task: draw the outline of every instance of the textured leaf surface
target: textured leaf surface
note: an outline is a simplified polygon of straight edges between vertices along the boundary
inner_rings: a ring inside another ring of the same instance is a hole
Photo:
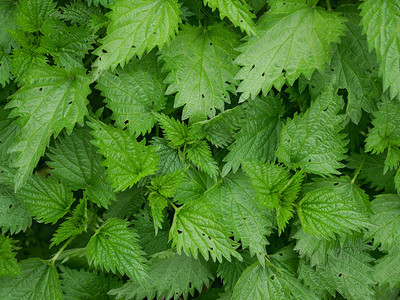
[[[119,289],[111,291],[111,295],[117,295],[118,298],[125,297],[129,299],[153,299],[155,296],[158,300],[163,297],[167,299],[187,299],[189,294],[193,296],[196,290],[201,292],[204,286],[209,286],[211,280],[213,280],[213,276],[206,262],[202,259],[195,259],[184,254],[179,255],[169,250],[164,252],[160,252],[150,260],[149,264],[150,272],[149,270],[150,277],[145,279],[129,282]]]
[[[69,72],[63,69],[53,66],[44,65],[32,69],[19,79],[23,86],[12,96],[12,101],[8,103],[7,108],[13,108],[10,117],[19,117],[16,123],[20,128],[14,145],[12,151],[18,153],[18,157],[12,165],[18,169],[16,176],[15,186],[17,190],[25,181],[36,165],[43,154],[53,134],[57,136],[64,127],[70,133],[76,123],[83,123],[83,118],[87,113],[87,96],[90,92],[89,85],[90,81],[86,75],[84,70],[76,70]]]
[[[32,224],[32,220],[28,209],[24,203],[19,199],[15,195],[11,190],[0,190],[0,223],[1,231],[4,233],[8,231],[13,234],[24,231]]]
[[[397,1],[385,0],[380,0],[376,1],[372,0],[367,0],[360,6],[362,19],[361,23],[367,38],[370,49],[375,49],[380,66],[380,74],[383,78],[383,88],[386,89],[390,87],[391,98],[394,98],[400,91],[400,21],[399,17],[400,11],[400,5]],[[385,28],[384,32],[381,28]]]
[[[123,66],[135,55],[141,57],[145,51],[149,52],[156,46],[161,47],[175,34],[181,21],[179,16],[181,13],[177,0],[157,0],[153,1],[143,0],[121,0],[116,2],[111,7],[111,11],[108,16],[110,20],[106,36],[102,41],[102,45],[94,53],[99,56],[93,66],[101,72],[109,68],[114,69],[120,64]]]
[[[188,147],[186,151],[187,158],[196,166],[202,171],[214,178],[217,174],[218,168],[217,163],[213,157],[210,147],[207,142],[203,140],[193,144]]]
[[[282,124],[280,118],[283,114],[284,110],[281,98],[270,96],[258,98],[250,101],[245,109],[244,114],[246,117],[239,123],[240,131],[234,135],[235,141],[228,148],[230,151],[222,161],[226,162],[221,173],[225,176],[231,170],[236,173],[242,161],[257,160],[271,160],[275,159],[275,151],[280,139]]]
[[[0,296],[2,299],[17,300],[25,299],[36,300],[46,300],[63,299],[63,295],[57,272],[55,268],[45,263],[39,259],[34,258],[32,259],[28,259],[21,262],[22,273],[22,277],[4,278],[0,278]]]
[[[130,187],[144,177],[155,173],[159,160],[156,154],[157,148],[152,146],[146,146],[146,140],[144,139],[140,142],[125,131],[119,128],[116,128],[111,125],[106,125],[100,121],[88,123],[93,129],[92,134],[95,139],[92,143],[99,148],[98,152],[102,154],[106,159],[102,164],[107,167],[108,178],[116,191],[120,191]]]
[[[73,194],[65,183],[61,183],[52,177],[46,177],[37,173],[29,178],[25,185],[17,192],[18,199],[23,202],[37,221],[47,223],[55,223],[68,212],[69,209],[74,200]]]
[[[62,289],[65,295],[63,299],[70,300],[86,299],[89,300],[105,300],[112,299],[111,296],[107,295],[108,291],[121,285],[120,281],[116,278],[110,276],[106,276],[103,274],[91,271],[70,269],[69,267],[61,266],[60,268],[62,272],[60,275],[61,279],[61,283]]]
[[[21,0],[18,5],[18,10],[17,21],[22,30],[26,32],[34,32],[38,31],[46,20],[50,17],[55,14],[56,10],[56,3],[52,0]]]
[[[144,264],[146,260],[143,258],[144,253],[139,245],[137,240],[138,236],[132,229],[128,228],[129,223],[121,219],[114,218],[110,218],[99,228],[91,238],[86,249],[86,255],[90,264],[96,266],[98,266],[107,271],[110,271],[114,273],[118,270],[121,274],[125,274],[132,278],[137,279],[147,275],[146,269]]]
[[[378,260],[377,261],[374,267],[374,278],[376,282],[383,286],[387,284],[389,285],[390,289],[394,289],[399,286],[400,282],[400,255],[399,246],[397,245],[391,249],[388,254]]]
[[[219,11],[221,19],[225,17],[229,18],[236,27],[240,27],[241,31],[246,31],[247,34],[256,34],[256,27],[252,19],[256,16],[250,12],[251,8],[247,3],[237,0],[204,0],[204,3],[211,7],[214,11],[217,7]]]
[[[17,261],[15,257],[16,254],[13,251],[13,249],[12,240],[6,236],[0,235],[0,278],[7,276],[21,276],[21,267],[19,266]]]
[[[303,115],[295,115],[293,119],[288,121],[282,130],[279,148],[276,153],[279,160],[289,167],[294,169],[299,167],[306,172],[322,175],[341,174],[337,169],[344,166],[340,161],[344,159],[346,150],[345,146],[348,142],[344,139],[345,135],[340,133],[342,127],[343,115],[337,115],[343,105],[343,100],[338,96],[333,93],[331,88],[317,99]]]
[[[115,121],[117,126],[122,128],[126,128],[137,135],[150,132],[157,119],[151,112],[157,112],[163,109],[165,105],[165,86],[162,82],[164,77],[161,73],[161,69],[157,63],[157,58],[153,52],[145,56],[140,60],[134,59],[123,68],[118,68],[113,72],[104,72],[98,80],[97,88],[101,90],[108,108],[113,111],[112,117]]]
[[[230,261],[232,256],[241,260],[241,256],[236,250],[237,244],[229,238],[229,233],[226,227],[220,223],[220,221],[210,208],[208,202],[200,200],[186,203],[176,211],[170,233],[170,240],[172,240],[172,246],[176,246],[178,253],[181,253],[182,249],[188,255],[192,254],[194,258],[198,258],[199,251],[207,261],[210,256],[214,261],[217,259],[221,262],[223,257]]]
[[[320,188],[307,193],[305,197],[299,202],[298,213],[304,231],[325,238],[334,238],[334,233],[343,234],[353,231],[357,231],[369,225],[368,218],[365,212],[358,211],[356,206],[350,197],[340,193],[334,189],[324,188]]]
[[[225,102],[230,103],[230,97],[229,92],[235,93],[235,82],[234,77],[238,70],[236,66],[232,64],[232,60],[236,57],[237,52],[233,49],[239,45],[239,37],[222,23],[218,23],[205,29],[202,27],[196,27],[188,25],[183,26],[176,38],[161,50],[161,58],[164,62],[163,71],[168,71],[169,73],[165,81],[169,86],[166,93],[169,94],[177,93],[175,97],[174,107],[179,107],[184,106],[182,116],[183,120],[189,118],[196,121],[202,120],[216,116],[216,110],[223,111]]]
[[[255,36],[249,37],[246,43],[239,47],[240,54],[234,62],[242,67],[235,79],[242,80],[237,91],[242,93],[241,100],[255,97],[261,91],[265,96],[273,86],[279,90],[286,81],[291,85],[302,74],[309,79],[316,68],[322,70],[325,62],[329,60],[329,56],[331,49],[331,43],[338,42],[345,29],[344,24],[345,19],[335,12],[328,12],[321,8],[315,6],[316,1],[273,0],[269,2],[271,9],[259,19]]]

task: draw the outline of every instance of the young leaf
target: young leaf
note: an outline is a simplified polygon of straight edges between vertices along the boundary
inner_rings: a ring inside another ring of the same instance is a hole
[[[16,254],[13,251],[13,249],[12,240],[6,236],[0,235],[0,278],[7,276],[9,277],[20,276],[22,275],[21,271],[21,267],[19,266],[17,261],[15,257]]]
[[[353,231],[359,231],[365,227],[369,226],[367,215],[365,212],[359,211],[353,201],[350,197],[339,192],[334,189],[326,188],[321,188],[308,192],[306,195],[299,203],[298,210],[298,214],[304,231],[326,239],[334,238],[334,233],[343,234]]]
[[[15,188],[19,189],[31,173],[46,149],[52,135],[57,136],[64,127],[70,133],[76,123],[83,123],[83,118],[87,113],[86,105],[88,102],[86,98],[90,91],[89,86],[90,82],[83,69],[76,69],[70,72],[64,69],[55,66],[43,65],[34,68],[19,78],[20,82],[23,86],[15,93],[12,96],[12,100],[7,104],[7,108],[13,108],[10,117],[19,117],[15,122],[20,128],[15,143],[11,151],[18,153],[18,157],[13,163],[13,167],[19,168],[15,178]]]
[[[111,185],[108,180],[105,173],[105,169],[101,164],[101,156],[96,153],[96,147],[90,143],[91,135],[86,125],[84,128],[76,127],[70,135],[65,134],[58,138],[54,146],[50,148],[47,155],[51,160],[46,163],[51,168],[49,172],[66,182],[73,190],[82,189],[86,189],[86,194],[90,200],[99,206],[108,207],[111,201],[116,200],[115,194],[113,193]]]
[[[158,148],[157,153],[160,162],[158,166],[159,169],[157,170],[156,174],[161,175],[169,174],[178,170],[182,170],[186,165],[183,161],[179,154],[178,150],[174,149],[169,146],[167,140],[155,137],[151,142],[154,147]]]
[[[22,277],[12,277],[0,278],[0,298],[10,300],[30,299],[35,300],[46,300],[63,299],[63,295],[60,284],[58,274],[55,268],[42,260],[35,258],[31,258],[21,262],[22,273]]]
[[[160,123],[160,127],[163,129],[165,137],[171,144],[174,147],[178,148],[182,146],[190,139],[189,134],[189,128],[185,123],[163,114],[160,114],[157,116]]]
[[[25,184],[17,193],[18,199],[23,202],[38,222],[50,223],[54,224],[67,213],[71,205],[74,201],[73,193],[71,192],[66,184],[57,180],[52,177],[46,177],[37,173],[29,178]]]
[[[236,172],[240,166],[241,162],[253,160],[274,160],[276,148],[279,142],[282,126],[281,118],[283,114],[284,110],[281,99],[272,95],[267,95],[269,96],[254,99],[250,101],[244,111],[245,118],[239,123],[240,131],[234,135],[235,141],[228,148],[230,151],[223,160],[226,163],[223,168],[222,173],[223,177],[231,171]]]
[[[161,48],[170,38],[174,36],[181,21],[179,16],[181,13],[177,0],[157,0],[153,1],[141,0],[118,0],[111,7],[111,11],[108,15],[110,23],[107,29],[107,35],[102,41],[102,45],[93,52],[100,57],[95,62],[93,66],[100,73],[109,68],[113,70],[120,64],[122,67],[132,58],[136,55],[141,58],[145,51],[149,52],[157,46]]]
[[[254,35],[256,32],[256,27],[252,19],[256,16],[251,12],[251,7],[246,3],[239,0],[204,0],[204,3],[209,6],[210,6],[214,11],[217,7],[220,13],[220,18],[222,19],[225,17],[229,18],[236,27],[240,27],[240,29],[250,35]]]
[[[170,231],[170,240],[172,240],[172,246],[176,246],[179,255],[183,250],[188,257],[191,253],[196,260],[199,251],[207,261],[210,255],[214,262],[217,258],[220,263],[224,257],[231,262],[231,255],[242,261],[240,254],[235,250],[238,245],[229,238],[229,234],[225,226],[220,223],[220,221],[210,208],[208,203],[203,200],[199,200],[186,203],[175,211],[175,216]]]
[[[241,53],[234,62],[242,67],[237,75],[236,79],[242,80],[237,91],[242,93],[240,100],[244,101],[250,97],[254,99],[262,90],[264,96],[274,87],[280,90],[286,82],[290,85],[302,74],[309,79],[316,68],[322,70],[325,62],[329,60],[329,56],[331,49],[331,43],[339,42],[339,36],[343,34],[345,29],[343,24],[345,19],[335,12],[328,12],[322,8],[315,5],[317,1],[302,0],[298,1],[290,0],[274,0],[269,2],[271,9],[258,20],[256,35],[249,37],[246,43],[237,48]]]
[[[106,98],[107,107],[113,111],[112,117],[115,121],[115,125],[122,128],[126,128],[137,136],[140,134],[144,135],[152,129],[157,119],[152,112],[157,112],[163,109],[166,101],[165,95],[165,86],[162,82],[164,77],[158,64],[156,55],[153,52],[145,56],[140,60],[134,59],[123,68],[118,68],[113,72],[109,71],[102,74],[98,80],[97,88],[102,91],[102,95]]]
[[[119,128],[116,128],[111,125],[107,125],[99,121],[89,122],[89,126],[93,129],[92,134],[95,139],[92,143],[99,148],[98,152],[102,154],[106,159],[102,164],[107,167],[107,174],[112,185],[116,191],[121,191],[131,187],[142,178],[155,173],[159,161],[156,154],[157,148],[152,146],[146,146],[146,140],[144,139],[140,142],[126,132]]]
[[[343,115],[337,115],[343,105],[343,100],[335,94],[331,87],[325,93],[318,97],[308,110],[302,115],[295,115],[292,120],[288,121],[282,130],[279,148],[276,152],[278,159],[290,168],[295,169],[300,167],[303,171],[321,175],[340,174],[337,169],[344,166],[340,161],[345,158],[347,140],[345,140],[345,135],[340,133],[342,127]]]
[[[394,98],[400,91],[400,71],[399,67],[400,59],[400,48],[399,44],[400,40],[400,35],[399,31],[400,27],[400,23],[398,16],[400,9],[400,5],[397,1],[385,0],[367,0],[360,5],[362,18],[361,23],[367,38],[370,49],[375,49],[379,64],[380,64],[380,74],[383,78],[383,89],[385,90],[390,87],[391,98]],[[381,28],[385,28],[385,32],[381,32]]]
[[[208,287],[210,284],[210,280],[213,280],[213,276],[206,262],[202,258],[195,259],[191,256],[187,256],[183,254],[179,255],[170,250],[156,254],[149,262],[149,277],[130,281],[120,288],[110,291],[110,295],[117,295],[117,298],[154,299],[159,299],[165,297],[165,299],[187,299],[189,294],[193,296],[196,290],[201,292],[204,286]]]
[[[212,177],[216,177],[218,169],[217,163],[214,159],[210,147],[207,142],[203,140],[204,141],[199,141],[188,146],[185,152],[189,160],[197,167],[202,171],[206,173]]]
[[[165,81],[169,86],[166,93],[169,94],[177,93],[175,97],[174,107],[179,107],[184,106],[182,116],[182,120],[189,118],[193,121],[199,121],[216,116],[216,110],[223,111],[225,102],[230,103],[230,97],[229,92],[235,93],[235,88],[236,82],[233,78],[239,69],[231,63],[236,56],[236,51],[233,49],[239,45],[239,38],[237,34],[231,31],[222,23],[218,23],[206,28],[188,25],[184,25],[178,34],[177,37],[161,50],[161,58],[164,62],[163,71],[168,71],[169,73]]]
[[[125,274],[134,279],[139,279],[144,276],[147,276],[146,267],[144,264],[147,260],[143,257],[144,253],[137,243],[138,236],[132,229],[128,228],[129,223],[121,219],[114,218],[110,218],[99,228],[91,238],[86,248],[86,255],[90,264],[105,270],[115,273],[118,271],[122,274]]]

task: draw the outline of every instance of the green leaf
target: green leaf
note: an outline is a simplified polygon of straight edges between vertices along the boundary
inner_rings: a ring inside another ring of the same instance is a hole
[[[4,88],[10,81],[10,79],[12,79],[11,69],[12,69],[10,57],[7,53],[3,52],[0,48],[0,67],[1,65],[0,72],[0,86],[1,84]]]
[[[206,173],[212,177],[217,177],[218,167],[217,162],[215,161],[210,148],[209,144],[203,140],[204,141],[199,141],[188,146],[185,152],[189,160],[197,167],[202,171]]]
[[[179,255],[170,250],[156,254],[149,262],[150,274],[149,278],[144,278],[140,280],[132,280],[119,289],[115,289],[110,292],[111,295],[117,295],[118,299],[122,298],[135,299],[159,299],[163,298],[176,300],[181,298],[188,299],[189,293],[192,297],[197,289],[201,294],[204,286],[209,287],[210,281],[214,279],[212,274],[206,262],[202,258],[197,259],[183,254]]]
[[[126,128],[136,135],[142,134],[143,135],[151,131],[157,119],[152,113],[157,112],[163,109],[166,101],[165,95],[165,86],[162,82],[164,78],[161,72],[161,69],[157,63],[157,59],[156,54],[152,53],[144,56],[141,60],[134,59],[123,68],[119,67],[114,72],[108,71],[103,73],[98,80],[97,88],[102,92],[102,94],[106,99],[107,107],[113,111],[112,119],[115,119],[115,125],[122,128]]]
[[[223,257],[230,261],[232,256],[242,261],[240,254],[235,250],[238,246],[236,242],[232,241],[229,237],[229,233],[226,228],[221,222],[216,215],[210,208],[208,203],[203,200],[189,202],[178,208],[175,212],[173,223],[170,230],[169,239],[172,240],[172,246],[176,246],[179,255],[183,250],[188,257],[191,253],[196,260],[199,251],[207,261],[210,255],[214,262],[217,258],[220,263]]]
[[[380,83],[378,79],[378,66],[375,54],[368,51],[368,44],[366,38],[362,33],[362,29],[359,24],[361,19],[358,12],[356,5],[343,5],[337,9],[349,20],[345,23],[346,29],[346,35],[341,38],[341,42],[337,44],[333,44],[330,64],[326,66],[323,73],[315,72],[310,82],[313,95],[323,92],[324,88],[331,83],[336,87],[342,89],[346,89],[348,93],[348,101],[346,109],[346,113],[354,123],[359,123],[362,113],[362,109],[369,113],[373,112],[376,107],[376,102],[379,98],[381,94]]]
[[[178,150],[174,149],[169,146],[167,140],[155,137],[151,142],[151,144],[158,148],[157,153],[160,157],[159,162],[160,160],[156,174],[163,175],[174,172],[178,170],[182,170],[186,165],[183,161],[179,154]]]
[[[374,112],[374,119],[371,123],[375,126],[370,130],[366,139],[366,143],[365,148],[367,152],[371,152],[374,154],[378,154],[383,152],[388,148],[388,153],[385,162],[384,174],[389,169],[398,167],[400,159],[400,153],[398,153],[398,148],[400,145],[400,107],[397,99],[394,100],[386,99],[379,104],[378,110]],[[391,161],[390,153],[396,155],[393,164]]]
[[[144,188],[135,186],[135,188],[126,190],[121,192],[116,195],[117,199],[114,203],[113,201],[110,206],[106,212],[104,216],[106,219],[115,217],[123,219],[127,219],[137,212],[140,211],[139,210],[146,201],[144,194]]]
[[[334,238],[334,233],[341,234],[349,233],[352,231],[359,231],[365,227],[369,227],[368,215],[364,212],[358,210],[351,196],[342,194],[334,189],[328,188],[321,188],[308,192],[305,196],[299,203],[298,208],[298,214],[304,231],[326,239]]]
[[[157,235],[159,227],[161,230],[162,228],[162,224],[164,221],[164,216],[163,212],[166,207],[168,206],[168,202],[167,198],[155,192],[151,192],[148,197],[149,201],[149,207],[150,205],[154,224],[155,234]]]
[[[15,257],[16,254],[13,252],[13,248],[12,241],[9,237],[1,235],[0,236],[0,278],[7,276],[11,277],[14,276],[20,276],[22,275],[21,271],[21,267],[19,266],[17,261]]]
[[[206,28],[188,25],[184,25],[174,40],[173,40],[161,50],[161,58],[164,62],[163,71],[169,72],[165,81],[169,86],[166,93],[169,94],[177,93],[175,97],[174,107],[179,107],[184,106],[182,116],[182,120],[189,118],[193,121],[199,121],[216,116],[216,110],[223,111],[225,102],[230,103],[230,97],[229,92],[235,93],[235,89],[236,81],[234,77],[239,68],[232,64],[232,60],[236,57],[237,52],[233,49],[239,45],[239,36],[235,33],[231,31],[222,23],[218,23]]]
[[[17,3],[13,0],[5,0],[0,3],[0,28],[4,29],[0,31],[0,49],[5,51],[5,53],[10,53],[11,47],[15,46],[15,42],[11,36],[10,31],[17,29]]]
[[[216,182],[215,178],[212,178],[206,174],[201,172],[197,172],[191,169],[188,169],[184,178],[181,184],[178,188],[174,197],[174,202],[179,204],[183,204],[191,201],[195,201],[201,198],[206,191],[213,186]]]
[[[70,134],[76,122],[83,123],[83,118],[87,113],[86,105],[88,102],[86,98],[90,91],[89,85],[90,81],[86,75],[84,70],[79,69],[69,72],[64,69],[55,66],[44,65],[33,68],[19,79],[22,86],[17,92],[12,95],[12,100],[7,104],[7,108],[13,108],[10,117],[19,117],[15,123],[20,127],[15,143],[11,151],[18,153],[18,157],[12,166],[18,168],[15,180],[15,188],[19,189],[31,173],[46,149],[52,135],[57,136],[61,131],[65,127]]]
[[[29,211],[24,202],[17,198],[14,193],[11,192],[11,190],[4,189],[0,189],[0,226],[2,233],[10,231],[10,234],[15,234],[26,230],[32,224],[32,220]]]
[[[65,295],[64,299],[69,300],[87,299],[88,300],[102,300],[113,299],[112,297],[107,295],[108,291],[121,286],[121,282],[116,278],[92,271],[70,269],[70,268],[61,265],[60,268],[62,272],[60,275],[62,289]]]
[[[329,56],[331,49],[331,43],[339,42],[339,36],[343,35],[345,28],[343,24],[346,20],[336,12],[332,12],[316,6],[315,1],[299,0],[274,0],[269,2],[271,9],[258,20],[256,35],[249,37],[246,43],[237,48],[241,53],[234,62],[242,67],[235,79],[242,80],[237,91],[242,93],[240,100],[244,101],[250,97],[254,99],[261,91],[265,95],[274,87],[280,90],[286,82],[291,86],[302,73],[306,78],[310,78],[315,69],[323,70],[325,62],[329,61]]]
[[[377,260],[374,269],[373,277],[377,283],[382,286],[389,285],[390,289],[394,289],[400,285],[400,273],[399,269],[400,263],[400,253],[399,244],[390,249],[389,253]]]
[[[96,154],[96,147],[90,143],[91,135],[87,126],[83,127],[76,127],[70,135],[65,134],[58,138],[54,145],[46,155],[52,160],[46,163],[51,168],[49,172],[66,182],[73,190],[86,189],[86,193],[91,201],[99,205],[107,208],[111,201],[116,200],[115,194],[113,192],[110,184],[105,174],[105,169],[101,164],[101,159],[100,155]]]
[[[164,114],[158,114],[157,116],[160,123],[160,127],[163,129],[164,133],[166,139],[170,142],[171,146],[178,148],[182,146],[191,138],[189,135],[189,128],[185,123],[168,116]]]
[[[276,154],[280,162],[293,169],[300,168],[304,171],[320,175],[341,174],[337,169],[344,166],[340,161],[344,159],[347,151],[346,146],[345,134],[341,134],[342,127],[343,115],[337,115],[343,105],[343,101],[341,97],[337,96],[331,88],[319,97],[303,115],[295,115],[292,120],[288,121],[282,130],[280,144]]]
[[[141,58],[145,51],[149,52],[154,48],[158,46],[160,49],[177,32],[179,23],[181,22],[179,15],[181,14],[180,7],[176,0],[157,0],[153,1],[143,0],[118,0],[111,7],[111,11],[108,15],[110,21],[105,38],[101,40],[102,45],[93,52],[100,57],[92,65],[99,73],[109,68],[114,69],[120,64],[122,67],[132,58],[136,55]]]
[[[245,270],[235,286],[233,291],[232,300],[241,299],[252,299],[257,300],[274,299],[318,299],[316,295],[300,283],[297,278],[291,276],[283,272],[276,270],[272,267],[268,267],[264,268],[257,262],[245,269]]]
[[[219,185],[216,192],[216,196],[212,201],[218,208],[225,224],[228,229],[232,231],[236,240],[240,240],[243,250],[248,247],[252,256],[256,254],[261,264],[264,265],[267,253],[265,247],[269,243],[265,237],[271,233],[272,223],[266,211],[262,209],[261,205],[256,199],[254,192],[248,179],[242,172],[237,174],[226,176],[221,185]]]
[[[245,118],[239,123],[240,131],[234,135],[235,141],[228,148],[230,151],[223,160],[226,163],[223,168],[222,173],[223,177],[231,171],[236,172],[240,166],[241,162],[253,160],[274,160],[276,148],[279,142],[282,126],[281,118],[284,111],[280,97],[274,97],[272,94],[265,97],[257,98],[250,101],[244,111]]]
[[[0,299],[15,300],[27,299],[34,300],[46,300],[63,299],[63,293],[62,293],[57,271],[54,267],[39,259],[35,258],[31,258],[21,262],[22,273],[22,277],[9,278],[9,277],[0,279]]]
[[[18,24],[23,31],[28,32],[36,32],[40,30],[44,22],[49,18],[55,15],[56,11],[56,3],[52,0],[21,0],[18,4],[18,13],[17,20]]]
[[[400,245],[400,196],[396,195],[387,194],[385,195],[377,195],[372,203],[372,209],[373,213],[370,219],[371,224],[369,228],[368,235],[369,238],[373,239],[373,243],[374,247],[380,246],[381,251],[387,251],[395,245]]]
[[[99,148],[98,152],[102,154],[106,159],[102,164],[107,167],[107,175],[115,191],[121,191],[131,187],[142,178],[155,173],[159,160],[156,154],[157,148],[152,146],[146,146],[146,140],[144,139],[140,142],[126,132],[119,128],[116,128],[111,125],[107,125],[99,121],[89,122],[89,126],[93,129],[92,134],[95,139],[92,143]]]
[[[400,5],[397,1],[385,0],[381,0],[375,1],[371,0],[367,0],[360,6],[362,19],[361,23],[363,27],[363,33],[366,34],[370,50],[371,49],[375,49],[379,64],[380,64],[380,74],[383,78],[383,89],[385,90],[390,87],[390,92],[392,99],[400,92],[400,71],[399,67],[400,59],[400,21],[398,17],[400,10]],[[385,27],[384,33],[380,30]]]
[[[17,195],[18,199],[23,202],[38,222],[49,223],[54,224],[68,212],[72,203],[75,201],[73,194],[65,183],[60,182],[53,177],[46,177],[38,173],[31,176],[25,184],[18,190]]]
[[[233,0],[229,1],[223,0],[204,0],[205,4],[212,8],[213,12],[217,7],[219,11],[221,20],[225,17],[229,18],[236,27],[240,27],[240,29],[250,35],[254,35],[256,32],[256,27],[252,19],[256,17],[251,11],[251,7],[246,3],[239,0]]]
[[[143,257],[144,253],[138,244],[137,235],[132,229],[128,228],[129,223],[121,219],[114,218],[110,218],[99,228],[91,238],[86,249],[86,255],[90,264],[103,269],[108,272],[110,271],[114,273],[118,270],[121,274],[125,274],[134,279],[138,279],[144,276],[147,276],[146,268],[144,264],[147,260]]]
[[[71,237],[79,234],[86,230],[88,225],[87,199],[83,198],[80,202],[75,208],[72,213],[72,216],[67,218],[67,220],[62,223],[57,230],[52,239],[50,246],[57,245]]]

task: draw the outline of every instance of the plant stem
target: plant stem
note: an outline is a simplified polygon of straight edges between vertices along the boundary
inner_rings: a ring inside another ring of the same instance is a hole
[[[355,181],[361,171],[363,165],[366,157],[365,153],[363,156],[363,158],[361,162],[356,171],[356,172],[351,181],[351,182],[353,185]]]
[[[179,208],[169,199],[168,200],[169,204],[173,207],[175,211]]]
[[[65,249],[69,244],[75,237],[76,236],[71,236],[73,237],[70,237],[58,251],[54,256],[54,257],[49,260],[50,261],[53,266],[56,260],[57,260],[59,256]]]
[[[332,10],[330,2],[330,0],[326,0],[326,5],[328,10],[331,11]]]

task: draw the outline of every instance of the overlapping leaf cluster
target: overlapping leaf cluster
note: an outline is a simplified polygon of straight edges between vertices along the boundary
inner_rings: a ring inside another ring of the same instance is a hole
[[[0,8],[0,299],[338,299],[397,299],[400,289],[400,2],[396,0],[203,0],[2,0]]]

